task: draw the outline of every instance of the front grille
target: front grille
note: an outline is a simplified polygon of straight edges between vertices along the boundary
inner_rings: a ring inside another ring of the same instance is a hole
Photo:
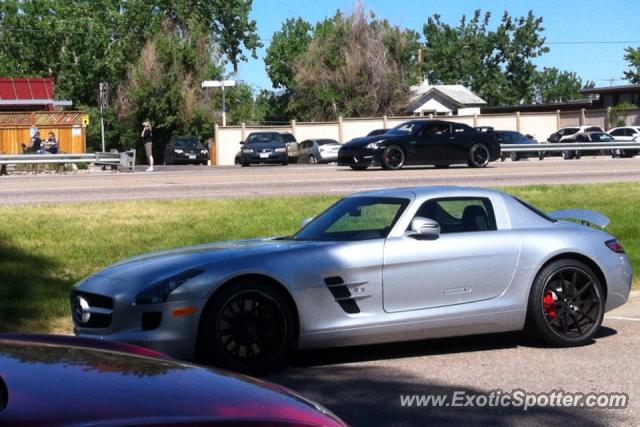
[[[73,320],[76,326],[83,328],[106,328],[111,325],[113,308],[114,306],[113,299],[109,297],[80,291],[74,289],[71,293],[70,298]]]
[[[360,309],[348,288],[344,283],[344,280],[340,277],[334,276],[325,278],[325,283],[336,301],[345,312],[349,314],[355,314],[360,313]]]

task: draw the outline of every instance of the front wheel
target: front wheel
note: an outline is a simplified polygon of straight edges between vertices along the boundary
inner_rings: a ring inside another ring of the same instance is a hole
[[[559,346],[575,346],[585,344],[591,340],[601,325],[604,314],[605,295],[599,278],[590,268],[580,261],[569,259],[562,259],[550,263],[539,272],[530,291],[527,312],[526,330],[535,337],[550,345]]]
[[[481,143],[475,143],[470,149],[468,155],[468,166],[475,168],[483,168],[487,166],[489,162],[490,158],[490,154],[489,149],[485,144]]]
[[[312,154],[310,155],[309,156],[309,163],[312,164],[317,164],[317,161],[314,155]]]
[[[223,290],[206,309],[201,322],[201,333],[199,337],[199,351],[205,362],[240,371],[255,374],[267,371],[281,364],[294,346],[295,338],[294,316],[292,308],[284,296],[272,286],[257,280],[250,280]]]
[[[401,169],[404,165],[405,161],[405,154],[403,149],[399,146],[395,145],[390,146],[386,147],[382,154],[381,159],[382,167],[387,170],[397,170]]]
[[[510,155],[510,159],[513,161],[519,161],[520,159],[519,155],[515,152],[511,152]]]

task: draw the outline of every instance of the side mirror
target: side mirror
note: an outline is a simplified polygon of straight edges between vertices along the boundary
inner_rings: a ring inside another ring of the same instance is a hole
[[[306,226],[311,222],[313,221],[314,217],[307,217],[309,218],[304,218],[301,222],[301,227],[299,228],[304,228]]]
[[[420,217],[415,217],[411,223],[411,234],[414,236],[422,236],[428,238],[435,238],[439,237],[441,230],[440,226],[437,221],[428,218]]]

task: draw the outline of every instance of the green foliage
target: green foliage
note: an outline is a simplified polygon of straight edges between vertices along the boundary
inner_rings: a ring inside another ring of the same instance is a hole
[[[575,72],[561,71],[554,67],[549,68],[545,67],[542,71],[537,71],[534,80],[534,89],[539,101],[545,103],[564,102],[581,97],[579,91],[583,87],[582,80]],[[594,82],[588,82],[584,87],[592,86]]]
[[[457,26],[452,26],[441,21],[440,15],[436,14],[429,18],[423,28],[423,32],[426,42],[424,70],[432,82],[438,81],[447,84],[464,84],[482,97],[491,105],[512,104],[532,101],[535,70],[532,60],[549,50],[544,45],[542,18],[537,17],[530,11],[526,17],[513,18],[505,11],[498,26],[494,31],[489,29],[491,14],[476,10],[472,18],[468,20],[464,14]]]
[[[628,115],[629,110],[639,108],[636,105],[628,102],[623,102],[616,105],[612,106],[610,111],[611,115],[611,119],[615,127],[622,126],[626,126],[626,119]]]
[[[267,48],[264,60],[266,66],[266,70],[274,88],[279,89],[287,89],[292,86],[295,75],[295,65],[300,56],[306,52],[309,44],[312,39],[312,25],[300,18],[295,19],[289,18],[284,22],[280,31],[274,33],[272,39],[270,46]]]
[[[624,77],[628,80],[633,84],[640,84],[640,47],[636,49],[628,46],[625,50],[625,54],[624,59],[628,62],[630,70],[624,72]]]

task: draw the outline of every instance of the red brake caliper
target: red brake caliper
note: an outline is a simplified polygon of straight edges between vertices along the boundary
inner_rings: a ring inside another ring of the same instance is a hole
[[[543,308],[549,319],[553,319],[556,315],[556,311],[554,307],[551,307],[555,300],[555,296],[551,290],[547,290],[544,292],[543,299]]]

